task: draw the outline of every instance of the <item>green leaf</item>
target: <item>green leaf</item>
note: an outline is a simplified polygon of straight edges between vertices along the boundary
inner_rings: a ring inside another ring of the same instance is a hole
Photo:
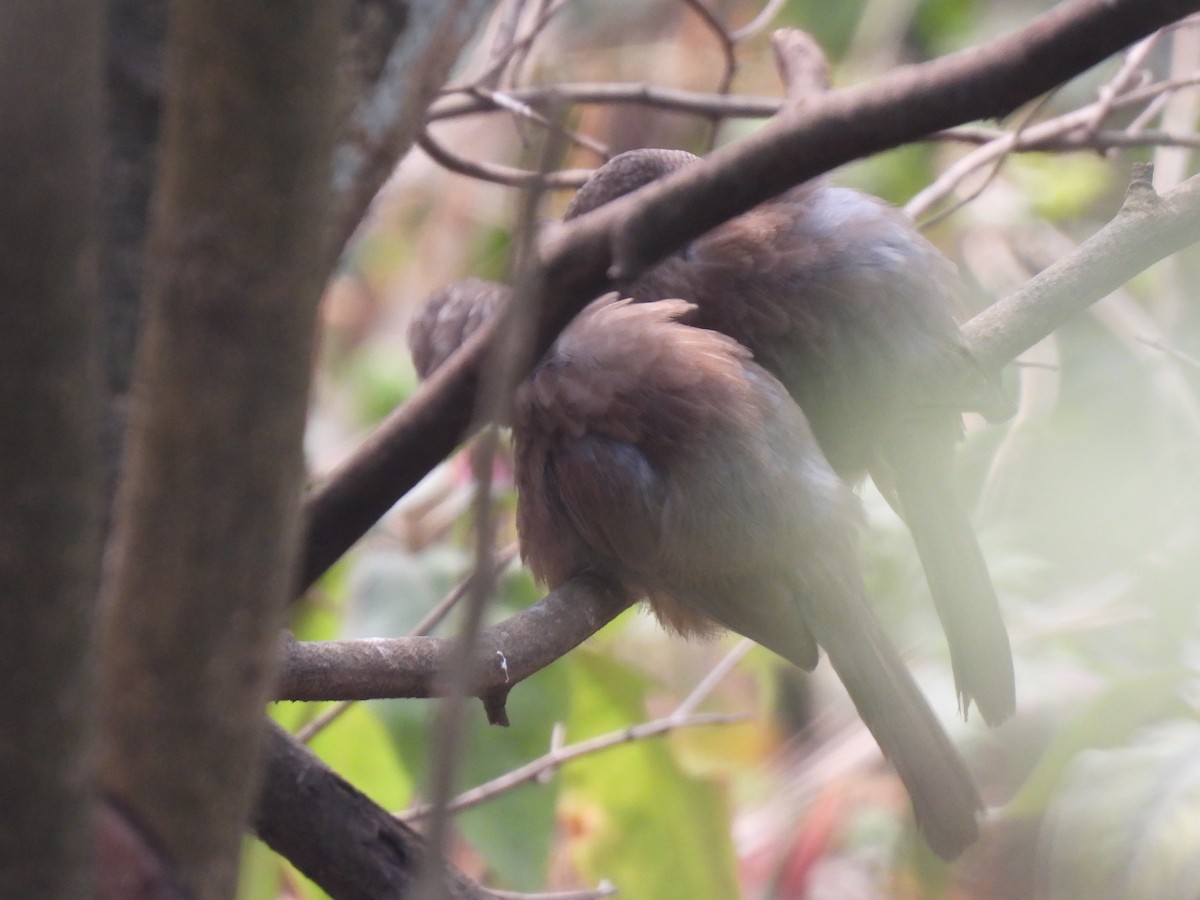
[[[489,866],[489,882],[521,891],[535,891],[542,888],[554,834],[558,781],[553,777],[548,783],[523,786],[456,816],[455,823],[469,843],[482,854]],[[468,704],[465,749],[458,784],[463,788],[476,786],[506,773],[547,752],[554,725],[567,715],[569,660],[561,660],[518,685],[507,702],[511,728],[488,726],[480,703]],[[413,769],[418,784],[428,784],[430,725],[434,708],[429,702],[390,701],[373,704],[387,723],[392,742]]]
[[[690,900],[727,900],[738,895],[735,856],[730,835],[730,811],[723,791],[711,781],[688,776],[676,761],[667,742],[658,739],[626,744],[570,764],[564,772],[562,807],[569,824],[573,859],[584,877],[592,881],[611,880],[623,896],[657,900],[686,897]],[[644,681],[618,663],[585,650],[574,653],[572,707],[568,728],[572,742],[621,728],[645,719]]]
[[[348,579],[348,600],[342,631],[343,638],[391,637],[410,634],[419,621],[470,571],[470,557],[463,549],[443,543],[415,553],[389,548],[363,550],[356,558]]]
[[[388,731],[370,704],[357,703],[313,739],[310,748],[334,770],[382,807],[389,810],[398,810],[409,802],[413,792],[413,780],[395,751]]]

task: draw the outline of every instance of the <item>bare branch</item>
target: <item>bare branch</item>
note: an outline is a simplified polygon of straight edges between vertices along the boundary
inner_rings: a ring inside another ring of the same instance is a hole
[[[1122,95],[1103,98],[1086,106],[1034,125],[1022,125],[1012,132],[974,127],[955,128],[935,136],[940,139],[983,140],[985,135],[991,135],[984,145],[968,154],[947,169],[930,185],[909,200],[904,209],[914,218],[919,218],[946,197],[971,173],[985,166],[995,167],[1010,153],[1019,150],[1068,148],[1073,149],[1107,148],[1114,146],[1142,146],[1155,143],[1190,145],[1196,141],[1196,135],[1163,137],[1161,142],[1149,139],[1151,132],[1134,125],[1121,132],[1104,132],[1108,139],[1102,141],[1099,133],[1093,126],[1113,109],[1127,107],[1172,94],[1185,85],[1174,80],[1140,87]]]
[[[558,726],[553,732],[550,751],[533,761],[458,796],[448,806],[449,811],[459,811],[478,805],[528,782],[544,779],[568,761],[618,745],[662,735],[676,729],[704,725],[732,724],[747,719],[746,715],[696,715],[695,709],[729,673],[753,646],[753,642],[743,638],[700,682],[669,716],[626,728],[565,747],[560,746]],[[430,803],[406,811],[403,817],[409,820],[428,815],[431,809]]]
[[[448,86],[444,93],[463,91],[470,93],[475,91],[477,87],[494,88],[500,84],[503,77],[504,69],[509,66],[513,56],[526,53],[554,17],[570,0],[555,0],[555,2],[542,9],[521,37],[509,41],[505,40],[505,34],[515,34],[521,10],[517,7],[515,17],[502,26],[491,62],[485,71],[476,77],[472,84]]]
[[[274,724],[269,727],[267,752],[268,762],[254,828],[259,837],[332,896],[342,898],[377,898],[409,896],[418,862],[426,855],[426,843],[418,833],[367,798]],[[441,870],[443,887],[449,900],[495,900],[496,895],[476,884],[446,863]]]
[[[518,614],[481,632],[473,657],[470,694],[482,698],[492,720],[505,725],[504,699],[515,685],[577,646],[630,605],[634,599],[623,594],[613,583],[585,575],[568,582]],[[286,657],[275,695],[277,700],[301,700],[364,699],[437,696],[444,687],[443,675],[452,658],[453,640],[439,637],[411,637],[353,641],[287,642]]]
[[[426,105],[441,87],[463,48],[495,0],[469,0],[449,4],[434,0],[408,3],[408,19],[402,38],[394,48],[373,93],[359,104],[348,127],[351,138],[338,146],[334,169],[334,200],[329,249],[336,259],[366,215],[369,205],[421,129]]]
[[[737,72],[738,66],[734,39],[726,27],[705,4],[702,0],[680,0],[684,5],[700,18],[709,32],[714,36],[721,50],[723,63],[722,70],[716,90],[717,96],[727,96]],[[721,121],[720,117],[709,115],[709,135],[706,147],[710,149],[715,145]]]
[[[1139,86],[1136,81],[1144,76],[1141,66],[1162,37],[1161,30],[1135,44],[1126,54],[1122,64],[1115,75],[1099,89],[1097,102],[1090,120],[1085,127],[1085,132],[1092,133],[1096,132],[1110,113],[1119,97],[1133,87]]]
[[[707,118],[714,116],[725,118],[767,118],[777,113],[782,105],[778,98],[745,96],[725,96],[713,93],[666,88],[637,83],[576,83],[514,89],[504,92],[505,97],[534,108],[540,108],[551,102],[606,105],[631,104],[670,112],[689,113]],[[506,105],[491,95],[478,93],[464,88],[461,93],[447,94],[430,108],[428,122],[472,115],[505,112]]]
[[[1195,176],[1162,196],[1156,195],[1144,172],[1136,172],[1119,215],[1067,257],[1059,260],[1013,293],[973,318],[964,329],[975,355],[984,365],[999,368],[1081,311],[1157,261],[1200,239],[1200,176]]]
[[[786,3],[786,0],[767,0],[759,14],[750,22],[731,33],[731,37],[734,42],[741,42],[759,33],[770,25]]]
[[[543,779],[570,761],[625,744],[642,741],[685,728],[734,724],[746,721],[750,717],[746,714],[676,714],[631,726],[570,745],[553,749],[528,763],[461,794],[448,804],[448,811],[458,812],[478,806],[523,785]],[[399,817],[409,822],[428,816],[432,811],[431,804],[422,804],[406,811]]]
[[[547,187],[554,189],[577,188],[588,178],[590,170],[564,170],[541,175],[532,171],[505,166],[499,164],[474,162],[454,154],[442,145],[426,130],[417,138],[417,143],[430,157],[448,170],[473,178],[510,187],[528,189],[540,181],[544,181]]]
[[[1192,133],[1183,134],[1154,129],[1131,129],[1118,131],[1104,130],[1088,133],[1070,133],[1050,134],[1040,137],[1030,133],[1038,130],[1041,126],[1035,126],[1019,134],[1010,152],[1017,153],[1027,151],[1104,151],[1116,148],[1131,148],[1153,146],[1171,146],[1200,148],[1200,135]],[[998,129],[982,127],[963,127],[940,133],[934,138],[984,144],[988,144],[1003,139],[1007,133]]]
[[[596,888],[558,892],[529,894],[517,892],[501,891],[495,891],[494,894],[497,900],[599,900],[616,895],[619,891],[605,880]]]

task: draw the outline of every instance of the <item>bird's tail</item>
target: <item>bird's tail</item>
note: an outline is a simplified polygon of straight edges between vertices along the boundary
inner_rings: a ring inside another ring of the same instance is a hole
[[[849,605],[845,594],[834,604],[831,593],[804,599],[807,618],[818,644],[822,646],[860,715],[886,757],[891,761],[910,795],[916,823],[932,849],[944,859],[954,859],[979,836],[977,818],[983,806],[975,784],[962,759],[860,591],[853,592]]]
[[[943,454],[926,442],[900,440],[888,447],[889,472],[905,519],[912,534],[947,641],[961,708],[964,716],[972,699],[987,723],[994,726],[1011,716],[1015,709],[1014,671],[1009,639],[990,574],[954,481],[950,443]]]

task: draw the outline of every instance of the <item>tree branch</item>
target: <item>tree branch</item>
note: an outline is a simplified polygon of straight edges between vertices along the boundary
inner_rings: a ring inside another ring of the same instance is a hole
[[[268,733],[268,762],[254,826],[260,838],[338,900],[375,900],[406,897],[425,851],[425,841],[419,834],[361,793],[273,723]],[[443,886],[450,900],[493,900],[497,896],[476,884],[448,864],[443,867]]]
[[[564,584],[528,608],[501,623],[483,630],[476,645],[470,694],[482,699],[492,724],[508,724],[504,706],[509,691],[521,681],[553,662],[593,634],[634,602],[609,582],[590,576],[581,576]],[[332,700],[441,696],[444,689],[446,668],[453,658],[454,639],[435,637],[409,637],[386,639],[309,642],[290,641],[275,696],[279,700]]]
[[[476,31],[495,0],[468,0],[458,3],[446,3],[441,0],[420,0],[406,4],[404,29],[372,91],[358,105],[347,126],[347,137],[337,148],[334,170],[334,197],[330,231],[330,268],[362,221],[373,199],[422,128],[424,112],[429,102],[444,83],[461,50]]]
[[[963,329],[977,358],[986,366],[998,368],[1041,340],[1081,311],[1113,291],[1156,262],[1200,240],[1200,176],[1195,176],[1163,195],[1156,194],[1143,167],[1136,171],[1123,205],[1116,217],[1071,253],[1033,278],[1019,289],[973,318]]]

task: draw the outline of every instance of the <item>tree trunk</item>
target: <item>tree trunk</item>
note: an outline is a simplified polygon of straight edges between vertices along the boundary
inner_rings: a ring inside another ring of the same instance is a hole
[[[338,4],[325,1],[244,3],[240,0],[178,0],[172,8],[168,42],[168,77],[155,205],[145,261],[146,317],[135,369],[134,397],[104,600],[101,784],[160,845],[185,885],[200,899],[232,896],[241,838],[256,791],[259,749],[296,546],[296,517],[303,474],[302,441],[330,177]]]
[[[87,0],[54,3],[20,0],[0,6],[0,232],[0,531],[0,809],[0,896],[31,899],[88,897],[91,706],[92,654],[89,647],[99,555],[99,365],[95,328],[97,229],[95,147],[99,144],[100,6]]]

